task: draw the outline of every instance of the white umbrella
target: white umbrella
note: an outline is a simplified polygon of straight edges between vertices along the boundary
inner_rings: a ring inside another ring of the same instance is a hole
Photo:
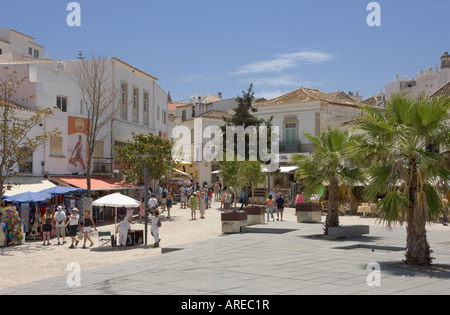
[[[111,207],[115,207],[116,211],[115,212],[115,227],[114,232],[116,235],[117,215],[117,208],[120,207],[124,207],[135,208],[139,207],[141,203],[138,201],[132,198],[125,195],[123,195],[119,193],[115,193],[103,197],[96,200],[92,203],[92,207],[93,206],[105,207],[103,206]]]

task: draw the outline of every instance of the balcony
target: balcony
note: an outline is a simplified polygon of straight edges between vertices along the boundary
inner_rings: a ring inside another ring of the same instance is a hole
[[[92,159],[92,163],[93,167],[92,170],[92,174],[109,174],[113,173],[114,158],[110,158],[98,157],[93,157]]]
[[[298,141],[279,141],[279,152],[282,153],[298,153],[303,152],[302,149],[303,149],[302,146],[301,141],[297,140]]]

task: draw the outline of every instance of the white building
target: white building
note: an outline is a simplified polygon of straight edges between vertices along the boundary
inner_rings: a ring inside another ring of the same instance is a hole
[[[32,153],[32,166],[23,173],[35,176],[52,176],[56,179],[62,175],[82,174],[86,172],[80,163],[74,163],[71,159],[78,136],[82,137],[84,146],[82,154],[85,158],[85,133],[82,126],[87,123],[86,111],[83,106],[80,90],[74,81],[74,71],[83,60],[65,61],[59,61],[41,58],[43,51],[43,47],[33,43],[34,39],[15,31],[7,29],[0,29],[0,67],[7,67],[12,71],[16,71],[19,78],[28,78],[21,86],[15,100],[10,100],[21,106],[31,109],[42,108],[58,108],[53,115],[32,131],[37,135],[45,130],[49,130],[57,127],[61,133],[60,137],[56,137],[38,150]],[[108,58],[111,82],[120,92],[121,96],[116,105],[125,108],[113,122],[101,132],[102,140],[98,142],[95,149],[92,172],[94,176],[114,176],[123,179],[118,172],[120,166],[113,163],[112,154],[113,146],[123,144],[128,140],[132,140],[131,132],[140,133],[152,133],[162,137],[169,136],[171,122],[169,118],[167,95],[157,84],[157,78],[138,69],[117,58]],[[31,96],[35,96],[25,101],[21,100]]]
[[[341,91],[332,93],[326,93],[315,89],[301,88],[273,99],[255,103],[254,106],[258,110],[255,114],[258,118],[268,119],[273,116],[273,125],[279,127],[279,159],[281,172],[272,176],[271,180],[270,187],[282,192],[285,197],[290,196],[292,202],[293,196],[296,192],[294,181],[295,168],[291,161],[293,154],[301,154],[310,155],[314,150],[314,146],[303,133],[309,133],[315,136],[329,128],[346,128],[347,123],[361,115],[359,104],[354,98]]]
[[[385,89],[386,99],[389,100],[393,93],[398,93],[400,92],[413,99],[419,98],[423,96],[428,97],[434,93],[450,81],[450,55],[446,51],[441,58],[441,67],[439,72],[439,67],[430,67],[425,70],[421,69],[420,74],[417,71],[414,79],[410,79],[408,75],[403,75],[400,80],[398,73],[396,76],[396,80],[385,85]]]
[[[187,173],[192,181],[202,186],[207,185],[209,188],[218,178],[217,174],[212,173],[218,169],[218,164],[214,162],[203,161],[203,156],[201,151],[196,152],[194,148],[203,147],[210,139],[203,139],[201,134],[196,134],[194,121],[201,122],[201,131],[211,126],[215,126],[220,127],[224,125],[223,117],[230,118],[231,110],[237,106],[235,98],[222,100],[222,92],[216,96],[211,94],[197,94],[193,95],[188,99],[176,102],[169,103],[169,109],[175,115],[174,126],[185,126],[190,129],[191,137],[191,155],[192,159],[183,163],[179,168],[183,172]]]

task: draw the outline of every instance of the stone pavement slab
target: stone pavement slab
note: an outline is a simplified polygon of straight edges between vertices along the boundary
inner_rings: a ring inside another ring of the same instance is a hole
[[[80,286],[69,286],[67,280],[70,275],[47,279],[41,281],[1,290],[0,295],[26,294],[35,295],[66,295],[70,294],[89,295],[125,295],[129,294],[144,295],[206,295],[210,294],[227,295],[297,295],[301,294],[316,295],[344,295],[429,294],[448,294],[450,290],[450,245],[446,243],[449,231],[428,231],[428,237],[435,258],[434,266],[430,268],[412,268],[400,264],[405,252],[400,249],[405,247],[406,233],[404,228],[394,228],[390,230],[380,227],[371,227],[369,235],[360,238],[344,239],[321,238],[322,224],[316,224],[285,222],[273,222],[256,227],[254,232],[247,228],[246,233],[226,235],[207,240],[185,244],[177,247],[178,251],[171,251],[160,255],[81,272]],[[378,278],[369,277],[373,270],[368,268],[369,263],[376,263],[380,266],[378,286],[369,286],[367,279],[372,281]],[[274,229],[264,233],[264,229]]]

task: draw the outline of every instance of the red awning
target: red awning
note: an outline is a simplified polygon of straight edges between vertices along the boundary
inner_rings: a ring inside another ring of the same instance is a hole
[[[125,181],[124,181],[111,177],[91,177],[91,190],[95,191],[104,190],[110,190],[133,189],[140,188],[142,187]],[[51,179],[55,181],[59,182],[64,185],[67,185],[83,189],[87,189],[87,180],[85,176],[52,176]]]

